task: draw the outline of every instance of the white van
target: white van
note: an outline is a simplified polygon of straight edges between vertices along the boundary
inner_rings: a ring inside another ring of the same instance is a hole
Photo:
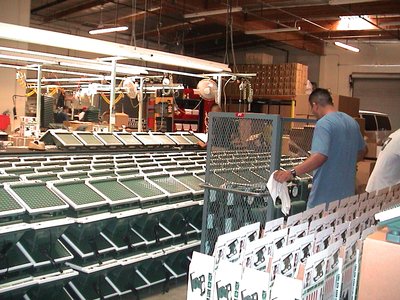
[[[365,119],[365,134],[369,140],[374,141],[379,145],[382,145],[383,143],[388,137],[392,132],[392,128],[390,120],[388,114],[377,112],[360,110],[359,112],[360,118]]]

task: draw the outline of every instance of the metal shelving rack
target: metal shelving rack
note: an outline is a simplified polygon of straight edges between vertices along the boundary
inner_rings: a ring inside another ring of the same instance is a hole
[[[21,297],[32,299],[55,297],[62,299],[91,299],[123,295],[129,293],[140,294],[160,283],[166,286],[172,281],[183,277],[190,261],[191,251],[199,249],[200,243],[203,189],[197,185],[203,182],[205,152],[189,151],[176,152],[165,150],[161,153],[149,148],[146,152],[107,153],[94,155],[65,153],[62,157],[38,154],[10,159],[11,163],[0,169],[1,174],[6,174],[5,169],[15,171],[19,174],[9,175],[10,181],[0,185],[0,193],[6,201],[1,209],[0,242],[2,257],[0,268],[0,298]],[[30,173],[19,172],[21,167],[15,167],[26,163],[33,164],[29,169]],[[80,167],[86,170],[67,171],[67,167]],[[51,168],[51,172],[43,172],[42,168]],[[161,273],[155,277],[155,267]],[[149,188],[143,190],[143,184]]]

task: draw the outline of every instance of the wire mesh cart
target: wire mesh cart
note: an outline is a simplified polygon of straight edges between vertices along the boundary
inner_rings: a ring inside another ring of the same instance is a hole
[[[276,115],[229,113],[210,113],[205,180],[204,186],[204,201],[202,229],[201,252],[211,254],[218,236],[238,229],[245,225],[258,222],[263,225],[267,221],[280,217],[280,205],[274,205],[266,186],[268,180],[273,171],[280,169],[289,169],[306,159],[309,154],[315,120],[289,119]],[[306,201],[312,182],[312,175],[307,175],[302,178],[297,178],[288,184],[292,203],[292,214],[306,209]]]

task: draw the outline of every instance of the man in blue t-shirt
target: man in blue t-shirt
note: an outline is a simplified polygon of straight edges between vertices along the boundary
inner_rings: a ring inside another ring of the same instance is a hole
[[[323,203],[327,204],[335,200],[341,199],[355,194],[355,183],[356,165],[357,161],[362,159],[365,153],[365,143],[361,134],[358,123],[352,118],[343,112],[339,112],[334,108],[332,98],[328,90],[318,88],[309,96],[309,100],[313,113],[318,119],[315,128],[313,137],[310,157],[306,160],[289,171],[279,171],[275,173],[274,178],[280,182],[288,181],[299,175],[313,171],[313,184],[308,201],[307,207],[311,208]]]

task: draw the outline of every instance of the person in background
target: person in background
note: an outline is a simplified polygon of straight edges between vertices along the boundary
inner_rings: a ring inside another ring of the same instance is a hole
[[[311,208],[323,203],[327,204],[335,200],[341,199],[355,194],[355,185],[356,163],[363,158],[366,151],[365,143],[361,134],[359,126],[353,118],[342,112],[339,112],[334,108],[332,98],[328,90],[317,88],[309,95],[309,102],[313,113],[318,120],[315,127],[312,142],[310,157],[300,164],[289,170],[275,172],[274,177],[278,182],[283,182],[291,180],[299,175],[313,171],[313,183],[307,205],[307,208]]]
[[[215,103],[211,106],[210,111],[211,112],[222,112],[222,110],[220,106],[216,103]],[[206,148],[207,146],[207,144],[201,141],[197,142],[197,145],[202,148]],[[207,128],[208,130],[208,113],[206,117]]]
[[[79,121],[84,121],[87,109],[87,108],[85,105],[83,108],[82,106],[82,111],[79,113],[78,118]]]
[[[110,112],[111,111],[107,110],[106,111],[105,110],[101,116],[101,120],[103,125],[108,125],[110,121]]]
[[[391,134],[388,138],[384,143],[377,159],[376,164],[370,177],[367,184],[366,191],[371,192],[379,190],[395,184],[400,183],[400,129]]]
[[[63,123],[63,122],[68,120],[68,108],[64,106],[65,107],[59,107],[55,116],[55,123]]]

